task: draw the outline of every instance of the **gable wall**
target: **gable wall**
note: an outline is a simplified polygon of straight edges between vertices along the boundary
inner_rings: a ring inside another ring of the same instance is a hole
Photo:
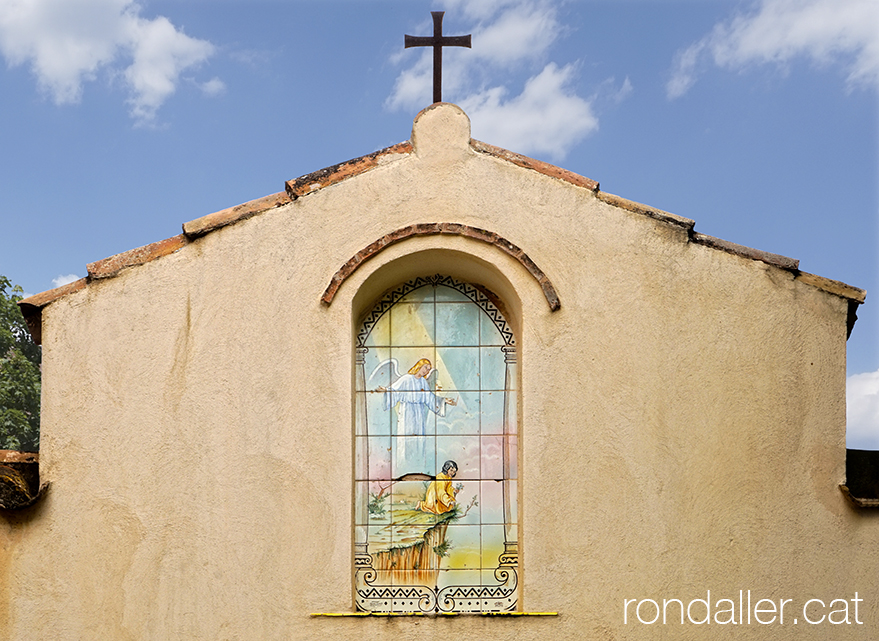
[[[44,382],[41,471],[51,490],[31,514],[0,524],[5,585],[0,598],[0,638],[344,638],[454,635],[460,638],[583,638],[584,630],[603,638],[624,638],[623,599],[733,597],[743,588],[769,598],[849,598],[872,587],[877,568],[870,547],[878,523],[849,508],[837,487],[844,475],[846,301],[804,284],[779,268],[688,242],[685,228],[611,206],[587,190],[473,151],[455,113],[442,112],[415,134],[416,151],[362,174],[203,237],[172,254],[60,299],[43,310]],[[530,612],[561,612],[559,617],[416,619],[314,618],[310,613],[351,611],[353,333],[359,316],[390,283],[420,269],[479,275],[503,297],[519,337],[521,378],[520,429],[522,606]],[[463,237],[431,236],[402,241],[371,258],[344,283],[330,307],[319,300],[333,272],[371,241],[402,227],[421,222],[455,222],[494,231],[523,249],[553,282],[563,306],[552,313],[538,285],[520,264],[493,246]],[[772,638],[827,638],[826,626],[772,627]],[[699,639],[706,631],[690,625],[669,632]],[[764,626],[736,629],[742,639],[766,634]],[[875,620],[876,606],[861,603],[861,620]]]

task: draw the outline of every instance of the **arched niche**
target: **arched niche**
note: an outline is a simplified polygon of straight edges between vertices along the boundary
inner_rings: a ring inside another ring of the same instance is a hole
[[[377,612],[510,612],[518,608],[518,400],[517,325],[512,310],[520,307],[512,285],[495,265],[463,252],[428,249],[396,259],[371,275],[353,298],[357,316],[352,344],[355,352],[354,410],[354,542],[355,604],[358,610]]]
[[[522,301],[516,288],[532,285],[529,277],[520,272],[521,281],[515,284],[517,266],[510,261],[504,261],[502,256],[495,257],[484,249],[478,253],[462,239],[449,239],[441,246],[416,247],[411,251],[392,258],[367,275],[352,298],[352,320],[355,327],[369,312],[373,303],[386,292],[416,276],[447,275],[460,281],[476,284],[493,299],[517,335],[521,328]]]

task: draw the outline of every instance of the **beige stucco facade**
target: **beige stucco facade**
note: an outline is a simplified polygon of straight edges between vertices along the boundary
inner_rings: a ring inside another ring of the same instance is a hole
[[[879,625],[879,514],[854,509],[839,490],[845,471],[845,355],[848,317],[864,292],[798,271],[796,262],[731,245],[693,233],[693,222],[603,193],[589,181],[470,140],[468,118],[453,105],[437,105],[419,114],[409,143],[292,183],[289,192],[188,223],[178,240],[91,265],[89,279],[25,302],[41,333],[43,348],[41,476],[51,487],[35,506],[0,518],[0,639],[590,639],[870,639]],[[519,344],[521,610],[557,616],[327,617],[313,614],[352,612],[353,337],[359,318],[387,289],[411,277],[439,273],[482,284],[500,297]],[[634,610],[642,599],[707,599],[740,599],[790,599],[781,622],[743,624],[639,623]],[[847,599],[850,624],[806,624],[801,608],[812,599]],[[346,265],[329,304],[321,300],[341,266]]]

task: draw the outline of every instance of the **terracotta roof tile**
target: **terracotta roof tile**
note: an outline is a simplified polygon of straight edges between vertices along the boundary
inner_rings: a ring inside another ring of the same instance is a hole
[[[864,304],[866,297],[866,291],[846,284],[842,282],[830,279],[805,272],[798,272],[796,279],[830,293],[855,302],[859,304]]]
[[[391,160],[408,156],[413,150],[411,142],[405,141],[370,154],[316,171],[286,182],[286,191],[291,200],[295,199],[362,173]]]
[[[521,167],[534,170],[545,175],[556,178],[587,189],[596,193],[600,188],[598,182],[575,173],[544,162],[497,147],[471,138],[470,145],[475,151],[502,159]]]
[[[40,308],[52,302],[57,299],[85,288],[87,283],[87,278],[82,278],[75,281],[57,288],[51,289],[19,301],[19,306],[23,308],[26,307]]]
[[[177,251],[189,242],[183,234],[131,250],[88,264],[87,267],[89,278],[96,279],[108,278],[114,276],[124,268],[143,264]]]
[[[246,219],[273,208],[287,204],[292,201],[286,192],[279,192],[274,194],[257,199],[198,218],[183,224],[183,233],[189,238],[197,238],[217,229]]]
[[[703,245],[754,260],[761,261],[768,264],[776,266],[789,271],[794,271],[798,270],[799,264],[799,260],[751,248],[710,236],[694,232],[690,236],[691,241],[697,244]]]
[[[692,230],[695,224],[695,221],[639,203],[605,192],[598,191],[595,196],[603,202],[618,207],[625,209],[634,213],[642,214],[655,219],[682,227],[688,230]]]
[[[25,452],[14,450],[0,450],[0,464],[5,463],[37,463],[39,460],[39,454],[36,452]]]

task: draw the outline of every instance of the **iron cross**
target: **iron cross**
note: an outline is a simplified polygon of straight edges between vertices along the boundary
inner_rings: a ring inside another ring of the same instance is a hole
[[[433,65],[434,76],[433,83],[433,103],[441,102],[442,68],[442,47],[449,46],[471,47],[471,35],[461,36],[443,36],[442,27],[444,12],[440,11],[432,11],[432,15],[434,27],[434,36],[424,36],[420,37],[405,35],[404,48],[427,46],[432,46],[434,58]]]

